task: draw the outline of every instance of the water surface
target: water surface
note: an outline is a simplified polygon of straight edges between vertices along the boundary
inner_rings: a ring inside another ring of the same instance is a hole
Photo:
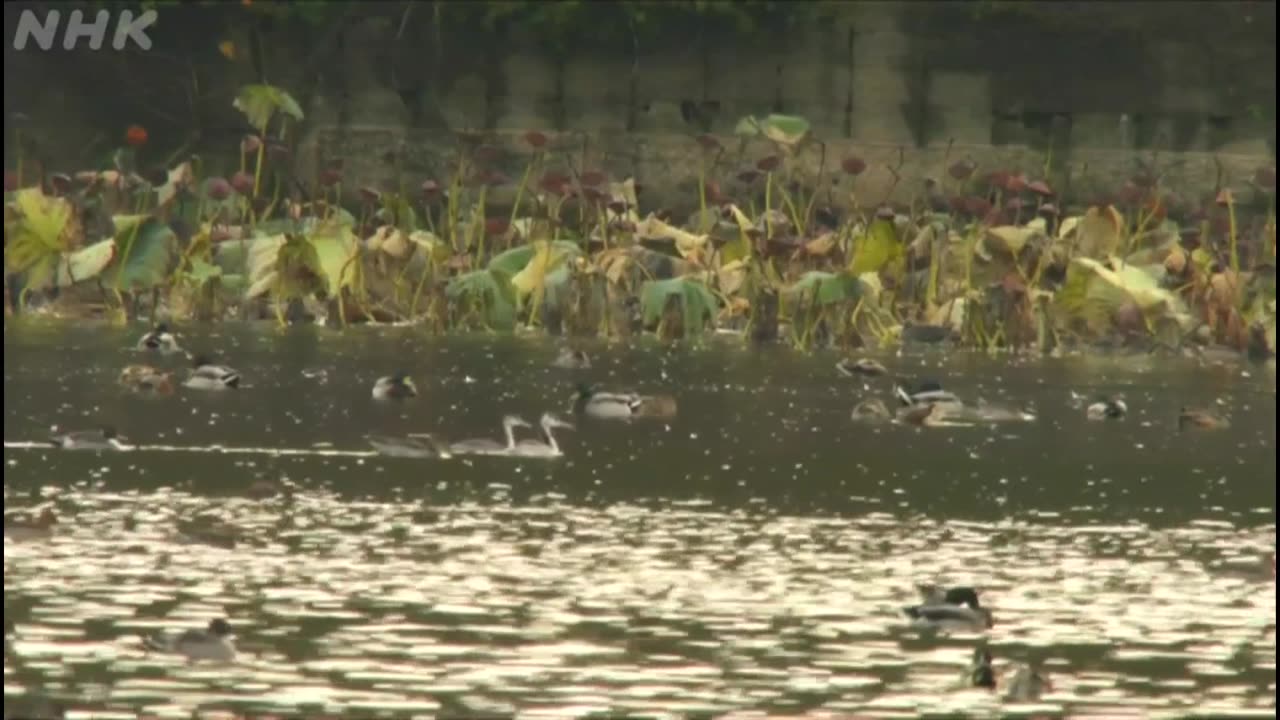
[[[5,540],[5,618],[17,624],[5,662],[6,699],[37,689],[77,710],[189,718],[194,709],[389,717],[718,716],[728,712],[876,718],[966,714],[1139,716],[1214,711],[1275,716],[1275,377],[1252,365],[1209,367],[1161,359],[1005,359],[920,351],[880,359],[898,374],[937,377],[962,396],[1016,404],[1037,413],[1037,422],[991,428],[872,428],[850,422],[852,404],[889,388],[836,376],[833,356],[735,350],[715,343],[701,350],[588,345],[595,369],[578,373],[548,368],[556,347],[542,340],[483,338],[440,340],[403,328],[274,332],[226,327],[193,333],[186,343],[242,370],[247,387],[237,392],[138,398],[114,385],[139,331],[15,325],[5,331],[5,512],[52,505],[64,520],[50,539]],[[670,422],[611,424],[583,420],[560,440],[568,457],[555,461],[505,459],[405,460],[366,456],[363,434],[433,431],[448,439],[497,434],[502,413],[566,412],[575,381],[586,379],[609,389],[672,392],[681,414]],[[998,665],[1042,659],[1055,687],[1036,705],[1011,705],[984,691],[956,688],[977,636],[921,637],[901,621],[915,582],[978,584],[997,617],[989,638]],[[192,665],[143,651],[137,637],[158,629],[202,625],[218,614],[231,618],[244,658],[234,666]],[[103,421],[156,450],[99,454],[10,446]],[[1069,400],[1076,393],[1123,392],[1132,411],[1121,423],[1089,423]],[[409,404],[387,406],[368,397],[374,378],[401,368],[412,373],[422,394]],[[1175,416],[1181,405],[1211,405],[1232,419],[1230,432],[1178,433]]]

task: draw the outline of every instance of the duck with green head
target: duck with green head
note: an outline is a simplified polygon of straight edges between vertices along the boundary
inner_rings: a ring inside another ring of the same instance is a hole
[[[188,388],[198,390],[218,391],[238,388],[241,380],[239,372],[227,366],[216,364],[206,356],[198,355],[193,358],[192,365],[192,371],[183,385]]]
[[[630,420],[636,416],[643,403],[643,399],[638,395],[630,393],[624,394],[599,391],[584,383],[577,385],[577,392],[574,399],[574,413],[600,419]]]
[[[379,378],[375,383],[372,390],[372,397],[376,400],[403,400],[416,397],[418,393],[415,382],[405,372],[398,372],[392,375]]]

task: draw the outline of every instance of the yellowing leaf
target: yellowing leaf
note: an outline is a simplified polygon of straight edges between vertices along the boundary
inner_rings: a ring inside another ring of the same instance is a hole
[[[1076,228],[1076,245],[1077,251],[1087,257],[1096,258],[1106,257],[1115,253],[1120,246],[1123,218],[1114,207],[1108,206],[1104,208],[1093,207],[1089,209]]]
[[[854,252],[849,268],[854,275],[879,272],[890,264],[902,259],[903,251],[894,222],[887,219],[876,219],[871,224],[866,233],[856,240]]]
[[[648,217],[637,226],[636,233],[637,238],[644,240],[655,240],[670,239],[674,241],[678,252],[687,259],[700,253],[706,247],[709,236],[705,234],[698,235],[670,225],[664,222],[651,213]]]

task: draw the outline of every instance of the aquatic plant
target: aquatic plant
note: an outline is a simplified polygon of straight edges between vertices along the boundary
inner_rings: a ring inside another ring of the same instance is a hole
[[[1123,343],[1138,348],[1175,347],[1192,340],[1274,354],[1275,302],[1274,168],[1255,172],[1253,200],[1216,187],[1200,207],[1173,201],[1157,170],[1144,170],[1108,197],[1082,206],[1059,191],[1043,167],[980,169],[972,159],[943,157],[940,178],[908,205],[861,204],[854,189],[869,163],[854,153],[841,158],[833,180],[826,178],[825,147],[803,118],[776,114],[742,119],[736,153],[726,138],[697,134],[699,177],[688,220],[680,223],[668,209],[644,207],[637,183],[588,168],[563,139],[541,131],[526,131],[506,145],[482,132],[463,132],[439,176],[413,180],[396,160],[396,182],[344,195],[344,159],[320,158],[311,188],[293,176],[289,126],[303,118],[296,102],[283,89],[258,84],[242,89],[234,103],[246,119],[246,133],[237,136],[230,175],[204,174],[198,157],[139,175],[129,152],[115,153],[105,168],[48,175],[36,182],[6,171],[6,277],[12,307],[20,311],[25,301],[72,302],[94,288],[112,313],[217,319],[231,312],[289,323],[313,316],[331,323],[409,321],[436,332],[471,329],[505,332],[520,328],[618,337],[642,331],[695,342],[712,329],[758,343],[781,338],[798,348],[948,341],[990,351]],[[898,178],[904,150],[889,171]]]

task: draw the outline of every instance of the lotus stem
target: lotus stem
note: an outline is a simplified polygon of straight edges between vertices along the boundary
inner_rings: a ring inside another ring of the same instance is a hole
[[[1238,283],[1240,268],[1238,252],[1238,237],[1237,222],[1234,199],[1228,191],[1227,205],[1229,228],[1229,242],[1230,264],[1234,276],[1233,283]]]
[[[706,199],[705,176],[705,152],[699,154],[698,179],[699,203],[700,211],[697,232],[702,233],[706,231]]]
[[[260,132],[262,139],[259,143],[256,162],[253,191],[253,199],[257,198],[259,192],[261,179],[262,169],[264,164],[266,144],[265,140],[269,121],[261,127]]]
[[[129,234],[129,243],[122,256],[118,267],[122,270],[126,267],[140,228],[145,221],[144,219],[135,223]],[[122,272],[117,272],[113,289],[118,295],[120,291],[120,286],[122,278]]]
[[[772,172],[766,172],[765,203],[765,213],[764,215],[766,223],[766,240],[772,239],[772,226],[770,217],[771,203]]]

